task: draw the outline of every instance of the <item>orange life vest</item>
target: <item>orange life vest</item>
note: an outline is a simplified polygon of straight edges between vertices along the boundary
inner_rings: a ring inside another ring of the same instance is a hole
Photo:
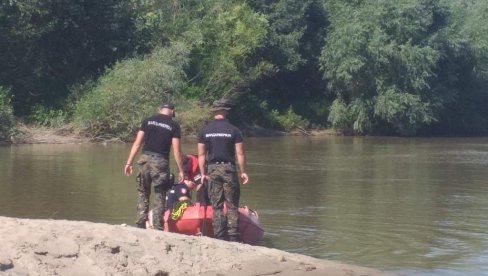
[[[190,179],[194,179],[194,178],[197,174],[199,171],[198,161],[198,157],[196,155],[190,154],[186,154],[185,156],[190,159],[189,160],[188,163],[186,167],[186,174]]]

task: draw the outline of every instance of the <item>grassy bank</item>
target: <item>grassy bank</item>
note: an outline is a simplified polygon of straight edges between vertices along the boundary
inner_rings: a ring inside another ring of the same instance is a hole
[[[0,141],[0,144],[44,144],[42,143],[51,144],[90,143],[103,142],[132,142],[131,140],[125,141],[115,138],[91,137],[84,135],[75,129],[72,125],[68,124],[52,127],[47,127],[36,125],[17,124],[16,129],[16,134],[9,140]],[[290,136],[326,136],[330,135],[334,136],[343,134],[339,131],[331,129],[310,129],[306,130],[302,129],[296,129],[288,132],[253,126],[255,127],[248,127],[243,129],[243,134],[248,137]],[[186,137],[194,137],[197,132],[192,132],[189,134],[183,135]]]

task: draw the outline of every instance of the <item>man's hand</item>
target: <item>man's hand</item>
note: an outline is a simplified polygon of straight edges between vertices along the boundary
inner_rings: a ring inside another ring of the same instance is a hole
[[[131,164],[126,164],[124,170],[124,172],[126,176],[130,176],[131,175],[133,170],[132,168],[133,168]]]
[[[206,175],[202,174],[201,175],[201,182],[199,182],[205,185],[206,182],[208,177]]]
[[[184,181],[185,177],[185,175],[183,171],[179,171],[178,178],[178,183],[180,183]]]
[[[241,178],[242,184],[247,184],[249,180],[249,178],[247,174],[248,173],[241,173]]]

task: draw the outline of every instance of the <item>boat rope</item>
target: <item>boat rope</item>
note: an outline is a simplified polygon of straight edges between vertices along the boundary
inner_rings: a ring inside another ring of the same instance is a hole
[[[171,216],[173,220],[177,220],[182,216],[185,209],[192,203],[187,200],[183,200],[185,201],[179,201],[175,203],[173,209],[171,213]]]

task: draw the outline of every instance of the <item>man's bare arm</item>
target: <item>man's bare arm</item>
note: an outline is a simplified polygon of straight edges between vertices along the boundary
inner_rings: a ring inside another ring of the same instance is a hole
[[[136,138],[133,144],[126,163],[124,170],[125,175],[128,176],[132,174],[133,168],[132,163],[142,144],[144,136],[144,131],[140,130],[139,130],[137,134]]]
[[[183,181],[185,176],[184,173],[183,165],[182,160],[181,146],[180,139],[178,138],[172,138],[172,142],[174,157],[177,164],[178,170],[179,171],[178,176],[178,182],[182,182]]]
[[[202,177],[201,182],[203,185],[206,177],[205,172],[206,147],[204,143],[198,143],[198,149],[197,147],[198,153],[198,163],[201,175]]]
[[[236,143],[235,146],[236,154],[240,171],[242,184],[246,184],[248,182],[249,178],[246,172],[246,166],[247,166],[246,162],[246,158],[245,154],[244,145],[243,143]]]

